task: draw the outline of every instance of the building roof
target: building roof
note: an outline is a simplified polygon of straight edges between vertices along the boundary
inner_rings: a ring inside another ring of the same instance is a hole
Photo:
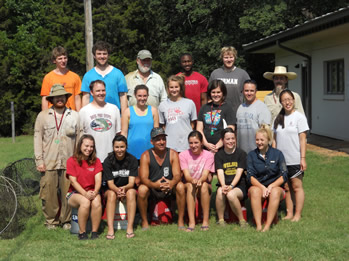
[[[251,52],[270,47],[270,46],[275,45],[276,41],[283,42],[304,36],[311,34],[343,24],[349,22],[349,6],[341,8],[333,12],[328,13],[309,20],[303,23],[304,24],[299,24],[291,28],[289,28],[261,39],[242,45],[244,50]]]

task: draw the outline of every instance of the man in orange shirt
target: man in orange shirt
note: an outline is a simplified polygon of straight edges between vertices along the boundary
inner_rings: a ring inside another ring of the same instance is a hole
[[[56,63],[56,68],[44,76],[41,90],[42,102],[42,110],[48,109],[52,105],[46,98],[50,93],[51,87],[55,84],[62,84],[67,92],[72,94],[68,100],[66,106],[76,111],[79,111],[81,107],[81,99],[80,94],[81,80],[79,76],[75,73],[71,71],[67,68],[68,57],[65,48],[58,46],[53,49],[52,54],[52,60],[55,65]]]

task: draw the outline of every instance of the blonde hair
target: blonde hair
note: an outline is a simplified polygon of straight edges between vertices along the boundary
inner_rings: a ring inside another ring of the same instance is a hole
[[[256,134],[258,133],[265,134],[265,135],[268,139],[269,143],[272,142],[273,138],[273,135],[269,125],[265,124],[262,124],[258,130],[257,130]]]
[[[232,46],[225,46],[227,47],[223,47],[221,50],[220,58],[223,59],[224,54],[227,53],[231,52],[236,60],[237,58],[237,50]]]
[[[172,81],[177,82],[179,84],[180,88],[180,93],[181,97],[184,97],[185,99],[185,79],[183,75],[172,75],[168,78],[167,83],[167,84],[166,88],[169,95],[169,90],[168,92],[169,87],[169,83]]]

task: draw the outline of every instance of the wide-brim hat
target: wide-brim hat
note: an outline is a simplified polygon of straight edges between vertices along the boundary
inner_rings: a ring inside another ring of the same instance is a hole
[[[274,70],[274,72],[265,72],[263,75],[263,77],[269,80],[273,80],[273,77],[276,75],[280,75],[285,76],[290,80],[296,79],[297,78],[297,74],[293,72],[287,72],[287,71],[286,67],[282,66],[276,66]]]
[[[46,99],[50,100],[51,99],[56,96],[60,96],[65,95],[67,96],[67,100],[72,94],[68,92],[67,92],[62,84],[54,84],[51,88],[50,93],[47,97],[46,95]]]
[[[152,129],[151,132],[151,137],[152,141],[154,139],[158,136],[163,135],[167,136],[167,134],[166,134],[164,129],[160,127],[156,127]]]

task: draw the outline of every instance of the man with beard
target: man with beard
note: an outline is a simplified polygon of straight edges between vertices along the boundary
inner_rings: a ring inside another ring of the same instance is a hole
[[[185,97],[192,100],[195,103],[197,114],[199,113],[201,106],[207,103],[207,92],[208,82],[205,76],[197,72],[192,70],[194,62],[192,55],[188,53],[183,53],[180,58],[180,63],[183,71],[176,75],[182,75],[185,79]]]
[[[96,62],[96,66],[86,73],[83,78],[82,83],[81,90],[83,93],[82,106],[86,106],[90,102],[92,102],[93,98],[90,94],[90,89],[89,87],[91,82],[97,80],[101,80],[105,83],[106,89],[106,94],[105,101],[112,104],[116,105],[122,113],[127,107],[127,87],[124,75],[120,70],[108,64],[108,59],[110,51],[110,47],[108,43],[101,41],[95,43],[92,49],[93,55]]]
[[[79,125],[79,116],[77,112],[66,107],[67,100],[72,94],[67,92],[62,84],[56,84],[52,86],[50,94],[45,98],[54,105],[48,109],[41,111],[37,117],[35,124],[34,145],[35,160],[38,171],[42,173],[40,184],[40,198],[42,201],[42,210],[45,217],[45,224],[48,229],[54,229],[58,226],[63,226],[63,229],[70,229],[71,208],[68,205],[65,197],[68,191],[70,183],[66,176],[66,160],[73,155],[74,149],[81,132]]]
[[[272,115],[272,124],[279,113],[282,107],[282,106],[279,100],[279,96],[282,91],[287,88],[286,83],[287,85],[288,80],[292,80],[297,78],[297,74],[293,72],[287,72],[286,67],[282,66],[276,66],[273,72],[264,72],[263,77],[274,82],[274,90],[264,98],[264,103],[266,104]],[[298,93],[292,92],[295,97],[295,109],[303,114],[304,112],[300,96],[299,97]]]
[[[112,143],[113,139],[117,133],[120,133],[121,129],[120,111],[119,111],[118,107],[113,104],[105,102],[106,94],[106,90],[105,83],[101,80],[96,80],[90,83],[90,93],[93,98],[92,102],[82,108],[79,113],[80,119],[80,123],[85,134],[89,134],[93,136],[95,140],[95,144],[97,155],[101,162],[107,157],[108,153],[113,151]]]
[[[149,50],[142,50],[138,52],[137,58],[137,62],[138,70],[131,72],[126,75],[126,79],[128,90],[128,101],[129,106],[133,106],[137,103],[134,94],[134,89],[137,85],[141,85],[143,84],[147,86],[149,90],[149,95],[148,99],[147,104],[153,106],[157,108],[161,102],[167,100],[167,95],[164,83],[160,75],[156,73],[151,70],[152,62],[152,55]]]

